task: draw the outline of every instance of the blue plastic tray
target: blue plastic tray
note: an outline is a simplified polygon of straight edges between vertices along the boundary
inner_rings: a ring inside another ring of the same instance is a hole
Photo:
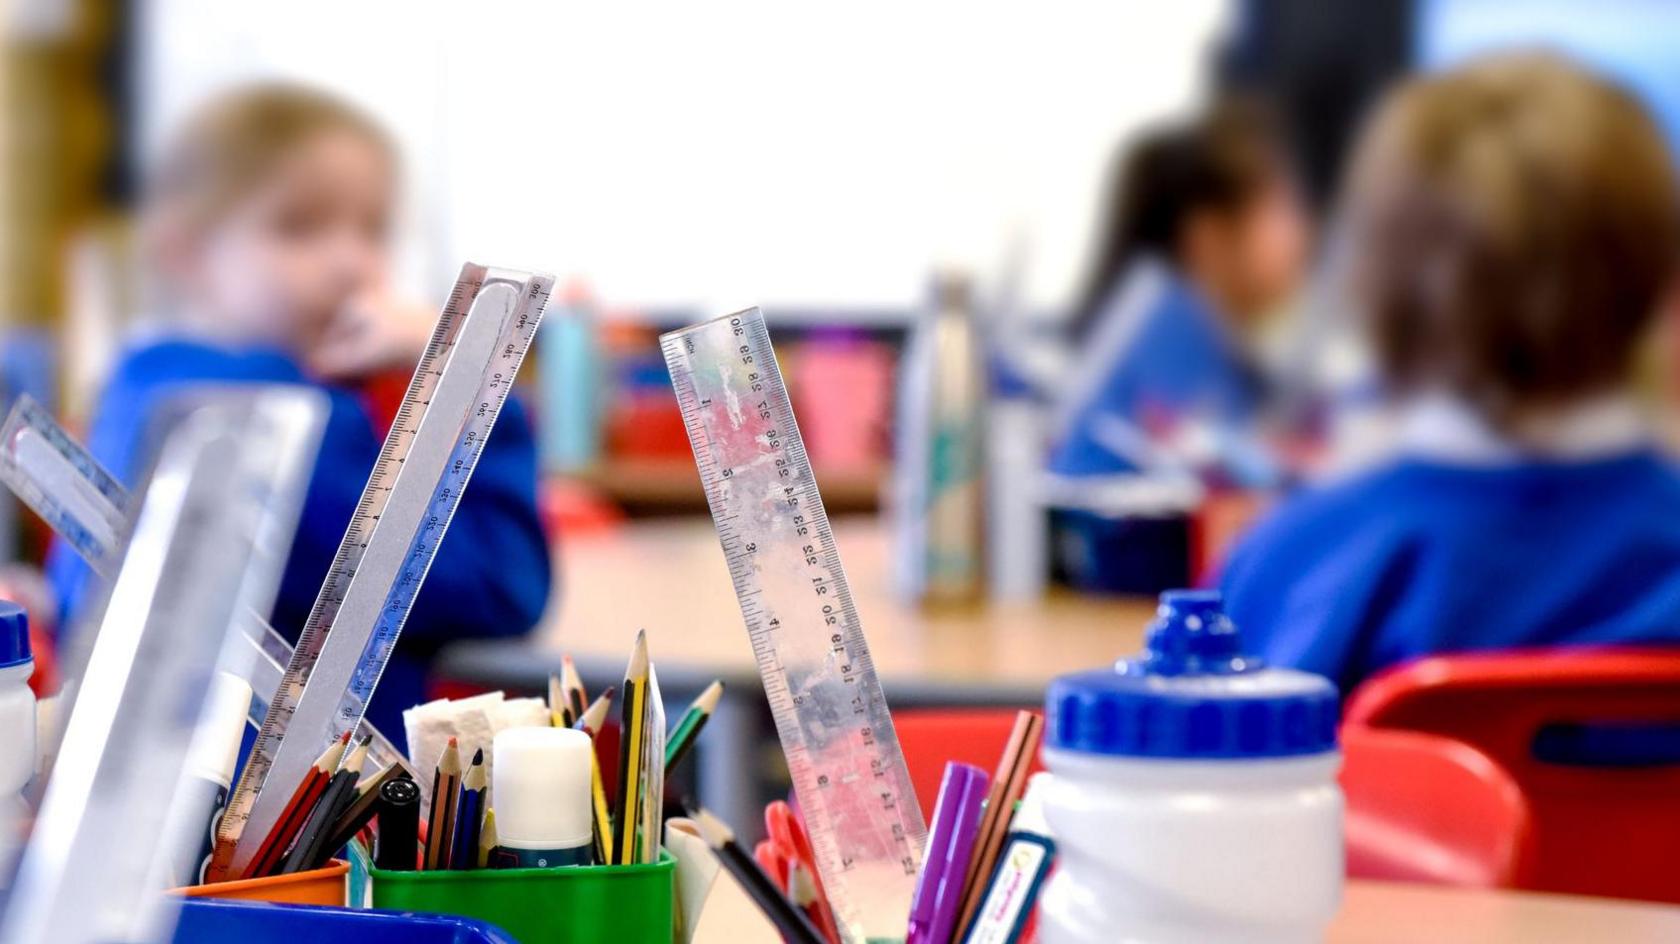
[[[204,899],[185,899],[173,939],[174,944],[346,944],[520,944],[517,940],[495,926],[477,920],[439,915]]]

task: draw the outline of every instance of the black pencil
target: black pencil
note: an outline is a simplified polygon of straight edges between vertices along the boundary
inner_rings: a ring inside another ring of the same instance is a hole
[[[750,855],[737,844],[729,827],[704,808],[695,811],[694,820],[707,844],[716,852],[722,865],[729,871],[774,925],[788,944],[825,944],[825,940],[804,912],[796,906],[781,892]]]
[[[344,808],[353,800],[355,785],[365,761],[371,736],[362,739],[346,759],[342,768],[335,773],[298,836],[296,841],[281,867],[281,875],[317,868],[335,847],[326,846],[332,826]]]
[[[642,741],[646,733],[647,710],[648,658],[645,631],[639,631],[622,687],[619,771],[619,802],[615,810],[612,856],[616,864],[631,864],[635,862],[637,827],[641,817],[640,776]]]
[[[358,781],[354,796],[332,825],[326,848],[336,849],[345,845],[359,833],[375,816],[380,787],[389,780],[407,778],[408,774],[400,765],[393,763],[383,768],[371,777],[365,777]]]

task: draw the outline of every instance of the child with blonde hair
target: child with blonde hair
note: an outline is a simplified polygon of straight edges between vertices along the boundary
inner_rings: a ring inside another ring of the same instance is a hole
[[[261,84],[228,93],[195,113],[166,149],[151,180],[142,218],[144,260],[158,306],[122,354],[92,417],[89,439],[93,452],[131,487],[143,470],[147,422],[170,396],[201,384],[277,383],[311,385],[328,395],[331,412],[273,615],[275,628],[293,635],[302,627],[377,456],[388,423],[369,402],[366,381],[392,371],[407,372],[416,363],[436,318],[436,309],[406,301],[389,287],[388,268],[398,169],[394,145],[373,119],[335,98],[300,87]],[[536,456],[529,422],[516,398],[509,400],[487,444],[367,714],[372,722],[400,742],[400,711],[422,699],[426,663],[440,644],[461,637],[523,634],[535,624],[548,600],[550,556],[536,507]],[[88,569],[59,545],[48,562],[68,626],[87,601]]]

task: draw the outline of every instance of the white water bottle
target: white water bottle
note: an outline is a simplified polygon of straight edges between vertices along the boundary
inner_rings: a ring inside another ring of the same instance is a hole
[[[1164,594],[1143,654],[1103,669],[1061,677],[1049,687],[1044,758],[1052,774],[1044,792],[1045,814],[1058,845],[1058,867],[1041,901],[1040,927],[1043,944],[1221,944],[1291,944],[1321,940],[1339,904],[1343,880],[1342,797],[1336,782],[1338,701],[1333,683],[1315,674],[1266,667],[1242,652],[1237,628],[1226,618],[1217,592],[1173,591]]]
[[[28,684],[34,665],[25,610],[16,603],[0,600],[0,798],[9,803],[17,801],[21,792],[34,776],[37,758],[36,741],[36,699]]]
[[[37,740],[36,699],[28,684],[34,665],[25,610],[16,603],[0,600],[0,869],[7,869],[18,850],[18,842],[25,832],[22,824],[28,813],[22,792],[35,775],[37,763]]]

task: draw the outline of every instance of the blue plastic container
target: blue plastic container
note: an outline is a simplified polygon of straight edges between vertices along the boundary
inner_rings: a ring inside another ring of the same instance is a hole
[[[305,942],[353,942],[357,944],[520,944],[514,937],[486,922],[451,916],[209,899],[185,899],[172,941],[176,944],[301,944]]]

